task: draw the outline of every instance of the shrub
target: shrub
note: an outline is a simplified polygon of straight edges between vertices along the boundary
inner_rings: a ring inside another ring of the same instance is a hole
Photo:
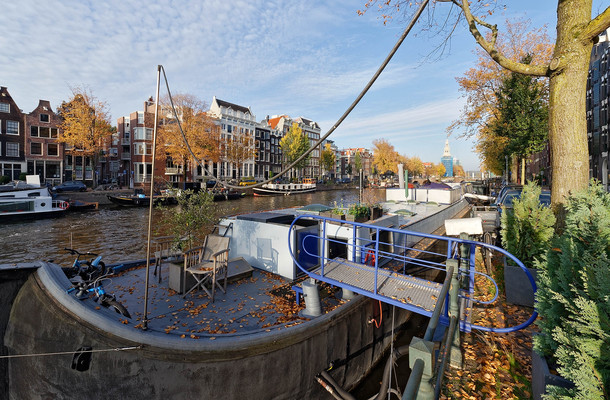
[[[10,177],[5,175],[4,176],[0,176],[0,184],[8,184],[6,183],[10,182]]]
[[[543,261],[554,233],[554,226],[556,219],[551,209],[540,204],[539,198],[541,193],[541,188],[532,182],[528,182],[524,187],[520,198],[513,201],[513,209],[504,209],[501,218],[501,235],[503,248],[523,262],[526,267],[534,267],[536,260]]]
[[[555,361],[560,375],[574,383],[574,388],[566,389],[552,386],[548,390],[550,398],[565,399],[569,398],[588,399],[607,398],[610,382],[610,195],[599,185],[593,183],[587,190],[573,195],[566,201],[566,225],[564,233],[553,241],[545,263],[541,263],[538,277],[539,287],[537,294],[538,310],[542,317],[536,321],[542,333],[534,338],[535,350]]]
[[[357,217],[363,217],[368,218],[370,215],[370,210],[369,206],[362,204],[357,203],[350,205],[350,206],[348,210],[348,214]]]
[[[189,247],[202,242],[210,227],[216,222],[212,217],[213,195],[206,191],[200,191],[195,193],[191,190],[186,190],[181,192],[177,197],[178,205],[170,208],[158,207],[164,210],[163,216],[160,222],[160,231],[168,231],[174,238],[175,245],[179,245],[185,238]]]

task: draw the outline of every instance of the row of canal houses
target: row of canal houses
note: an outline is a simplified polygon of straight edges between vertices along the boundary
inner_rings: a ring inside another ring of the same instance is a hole
[[[117,119],[117,131],[105,146],[96,166],[92,158],[78,153],[78,149],[69,149],[57,140],[61,134],[60,119],[47,100],[40,100],[38,106],[29,113],[25,113],[19,108],[5,86],[0,88],[0,176],[6,176],[10,180],[17,179],[23,173],[40,175],[41,181],[54,185],[67,180],[82,180],[90,186],[104,182],[114,182],[126,187],[144,187],[152,175],[152,142],[154,122],[154,102],[152,98],[144,102],[143,110]],[[320,127],[316,122],[302,117],[292,118],[287,115],[269,116],[258,122],[255,115],[250,108],[224,101],[214,97],[208,112],[220,128],[222,140],[231,140],[234,135],[246,135],[254,147],[255,157],[241,164],[239,172],[237,166],[225,160],[215,163],[203,161],[206,171],[194,162],[183,165],[174,165],[170,159],[163,165],[155,165],[155,177],[161,177],[169,182],[202,181],[210,179],[209,174],[221,179],[235,179],[239,177],[253,177],[259,180],[265,179],[281,171],[283,163],[280,141],[294,123],[298,124],[312,145],[320,139]],[[339,150],[332,141],[327,141],[336,155],[336,164],[331,171],[323,171],[320,162],[321,147],[314,149],[306,167],[298,171],[304,177],[319,177],[325,175],[331,178],[351,177],[357,173],[354,167],[355,154],[359,153],[365,175],[369,175],[372,167],[372,154],[365,148]]]

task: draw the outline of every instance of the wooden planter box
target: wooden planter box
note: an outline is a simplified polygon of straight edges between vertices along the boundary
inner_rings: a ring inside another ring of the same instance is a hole
[[[373,220],[377,219],[383,216],[383,209],[379,207],[371,207],[370,210],[370,219]]]
[[[507,303],[530,307],[534,307],[534,293],[530,282],[525,272],[518,266],[511,265],[507,264],[507,260],[504,256],[504,277],[506,301]],[[536,281],[537,274],[537,269],[528,268],[528,270]]]
[[[532,351],[532,394],[534,400],[542,400],[542,396],[547,393],[546,389],[548,385],[560,386],[561,387],[570,388],[574,386],[572,382],[550,372],[546,359],[533,350]]]
[[[341,220],[345,220],[345,214],[338,214],[332,213],[332,218]],[[338,222],[330,221],[329,222],[336,224],[338,224]]]
[[[369,218],[365,216],[356,216],[348,214],[345,216],[345,220],[347,221],[358,222],[365,222],[369,220]]]

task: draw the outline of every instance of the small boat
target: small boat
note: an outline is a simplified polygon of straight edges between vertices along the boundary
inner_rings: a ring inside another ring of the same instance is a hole
[[[85,211],[98,210],[99,208],[99,203],[97,202],[89,202],[78,200],[71,200],[70,202],[70,206],[68,210],[72,212],[75,211]]]
[[[235,200],[245,197],[245,193],[234,191],[229,191],[228,193],[223,191],[213,191],[213,199],[216,203],[216,201]]]
[[[260,187],[254,188],[252,189],[255,196],[265,196],[288,195],[295,194],[308,193],[316,191],[316,183],[314,179],[310,178],[305,178],[302,183],[274,184],[265,184]]]
[[[107,198],[113,203],[120,206],[135,207],[144,207],[149,206],[150,202],[150,197],[142,194],[136,194],[134,195],[126,195],[128,196],[119,195],[117,196],[107,195]],[[176,198],[172,196],[162,195],[153,196],[153,204],[156,205],[162,204],[163,205],[173,205],[177,204]]]
[[[47,186],[41,186],[37,175],[33,177],[29,176],[27,183],[21,181],[3,185],[0,185],[0,223],[7,222],[18,222],[29,219],[49,218],[63,216],[70,206],[68,202],[63,200],[54,199]]]

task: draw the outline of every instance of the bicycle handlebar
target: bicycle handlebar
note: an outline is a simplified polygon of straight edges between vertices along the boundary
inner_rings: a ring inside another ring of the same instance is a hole
[[[74,254],[83,255],[87,255],[98,256],[98,254],[92,253],[90,252],[82,253],[74,249],[66,248],[64,248],[64,250],[70,252],[73,256]]]

